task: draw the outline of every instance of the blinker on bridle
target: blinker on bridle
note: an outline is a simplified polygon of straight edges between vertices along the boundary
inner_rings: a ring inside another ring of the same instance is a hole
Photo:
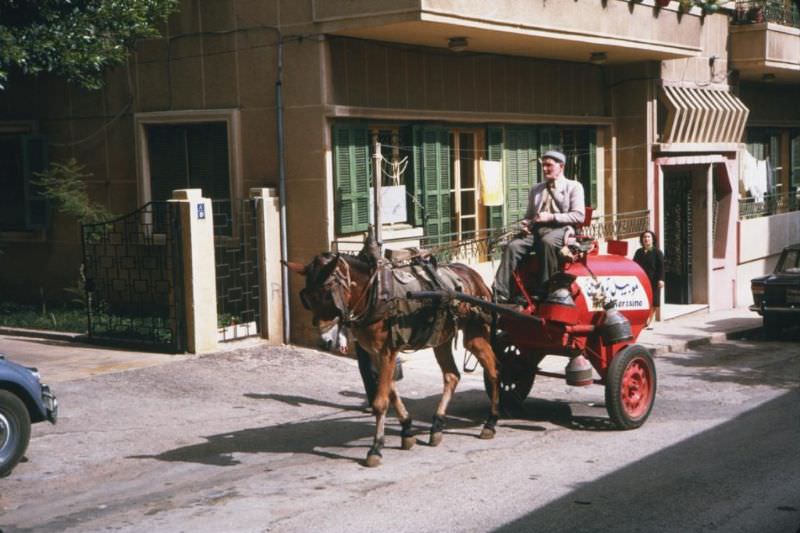
[[[349,267],[343,275],[339,270],[338,266],[340,259],[339,254],[335,254],[332,260],[328,263],[333,265],[331,271],[322,280],[316,279],[301,290],[299,294],[302,305],[307,310],[312,311],[312,293],[320,289],[327,289],[336,308],[339,312],[340,317],[344,317],[347,313],[346,303],[347,297],[342,293],[349,290],[350,280]],[[328,264],[322,270],[322,274],[327,270]],[[344,266],[348,267],[346,261]],[[317,276],[317,278],[322,278],[322,276]]]

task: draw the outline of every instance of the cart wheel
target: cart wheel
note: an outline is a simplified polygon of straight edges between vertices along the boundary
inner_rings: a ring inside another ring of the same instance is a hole
[[[499,363],[499,379],[500,407],[505,410],[520,408],[532,389],[535,378],[534,368],[529,358],[521,354],[520,350],[515,345],[503,345],[501,350],[500,345],[495,352]],[[487,395],[491,398],[491,392],[490,384],[484,372],[484,384]]]
[[[605,391],[606,407],[611,419],[618,428],[624,430],[638,428],[647,420],[654,403],[657,382],[655,366],[648,350],[640,345],[631,345],[618,352],[613,358],[609,367]]]

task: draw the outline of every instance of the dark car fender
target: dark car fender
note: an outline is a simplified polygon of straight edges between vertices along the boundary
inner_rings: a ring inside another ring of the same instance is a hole
[[[0,354],[0,390],[8,390],[17,396],[23,401],[27,408],[32,422],[40,422],[46,420],[55,421],[56,413],[49,410],[45,403],[45,398],[52,395],[46,385],[42,385],[36,374],[36,370],[27,368],[7,360]]]

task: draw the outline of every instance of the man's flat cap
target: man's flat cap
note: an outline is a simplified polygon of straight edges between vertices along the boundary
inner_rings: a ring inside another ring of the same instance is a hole
[[[542,159],[549,158],[561,163],[565,165],[566,158],[564,154],[558,151],[554,150],[550,150],[543,154]]]

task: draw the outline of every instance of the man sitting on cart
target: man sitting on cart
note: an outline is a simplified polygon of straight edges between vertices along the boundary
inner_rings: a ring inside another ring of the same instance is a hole
[[[505,248],[493,285],[496,301],[507,304],[510,300],[510,287],[512,274],[522,258],[534,250],[539,261],[538,292],[544,291],[548,280],[559,269],[559,254],[568,232],[574,231],[574,226],[582,223],[585,216],[584,189],[579,181],[566,178],[563,174],[566,159],[563,153],[551,149],[542,156],[541,163],[544,177],[544,181],[533,186],[529,192],[527,212],[520,223],[521,231]]]

